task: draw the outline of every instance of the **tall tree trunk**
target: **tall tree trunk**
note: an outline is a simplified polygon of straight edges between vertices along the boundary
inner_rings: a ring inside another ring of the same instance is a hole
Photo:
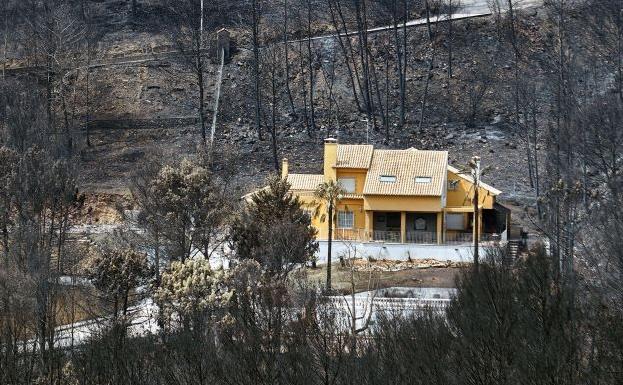
[[[520,120],[520,75],[519,71],[520,53],[517,40],[515,24],[516,22],[515,17],[513,0],[507,0],[508,12],[510,31],[510,40],[514,58],[513,62],[514,78],[513,82],[514,98],[514,115],[515,125],[518,130],[521,127]],[[531,188],[534,188],[534,180],[532,167],[530,141],[527,134],[526,147],[528,166],[529,181]]]
[[[421,133],[423,129],[423,125],[425,118],[426,107],[427,101],[430,82],[432,76],[432,72],[434,65],[434,61],[436,53],[436,49],[434,46],[434,41],[432,29],[430,19],[430,12],[429,1],[425,0],[426,18],[426,22],[428,33],[430,48],[431,50],[427,74],[425,82],[425,86],[421,103],[421,112],[419,125],[418,129]]]
[[[354,57],[354,52],[349,35],[348,28],[342,13],[340,4],[338,0],[327,0],[332,21],[340,47],[344,55],[345,61],[353,95],[358,111],[364,111],[362,107],[358,93],[362,91],[360,77]],[[335,14],[336,10],[340,18],[340,22],[338,22]],[[351,68],[351,60],[352,64],[353,68]],[[343,34],[345,37],[341,38]]]
[[[540,221],[542,218],[540,196],[539,168],[538,166],[539,164],[538,139],[538,125],[537,120],[536,101],[533,105],[532,116],[532,130],[533,134],[532,137],[534,148],[534,154],[535,176],[535,183],[536,195],[537,215]]]
[[[404,47],[401,43],[399,38],[398,15],[398,7],[397,0],[393,0],[392,5],[392,12],[394,41],[396,52],[397,72],[399,83],[400,102],[399,121],[399,128],[404,127],[405,113],[405,79],[403,69],[403,60],[402,58],[403,54],[402,50]],[[388,88],[385,92],[389,93]]]
[[[310,110],[310,128],[315,131],[316,127],[315,118],[314,95],[314,60],[312,51],[311,28],[311,21],[312,15],[311,4],[311,0],[307,0],[307,31],[308,35],[307,42],[307,51],[309,60],[308,64],[309,78],[309,88]]]
[[[6,76],[7,59],[8,41],[8,7],[7,2],[4,2],[3,12],[4,14],[4,29],[3,52],[3,56],[2,75],[2,79],[4,80]]]
[[[450,80],[453,76],[453,40],[454,38],[453,23],[454,7],[453,0],[449,0],[448,9],[448,36],[447,40],[448,44],[448,79]]]
[[[288,30],[288,0],[284,0],[283,8],[284,16],[284,27],[283,31],[284,51],[285,76],[285,80],[286,90],[288,98],[289,104],[293,118],[297,117],[296,116],[296,110],[294,104],[292,93],[290,85],[290,72],[289,53]]]
[[[91,138],[90,125],[91,111],[90,88],[90,57],[87,61],[86,76],[85,102],[86,114],[85,128],[86,134],[86,143],[88,147],[92,147]]]
[[[378,78],[376,68],[373,62],[370,66],[371,68],[372,78],[374,82],[375,92],[376,97],[378,105],[378,109],[383,127],[388,124],[386,115],[385,114],[381,96]],[[368,56],[372,56],[370,53]]]
[[[65,138],[65,143],[67,155],[70,156],[72,152],[73,143],[72,136],[68,114],[66,102],[65,89],[64,81],[61,81],[60,88],[61,107],[62,109],[64,126]]]
[[[367,33],[364,17],[365,10],[364,5],[366,0],[356,0],[355,8],[356,10],[356,17],[358,32],[359,53],[362,70],[362,85],[363,87],[362,92],[367,116],[369,121],[373,121],[373,117],[374,113],[372,105],[370,86],[370,74],[369,70]]]
[[[306,81],[304,75],[304,71],[305,65],[303,52],[302,41],[299,41],[299,73],[303,83],[300,87],[301,91],[303,94],[303,116],[305,124],[306,132],[309,138],[312,138],[312,133],[311,126],[309,121],[309,117],[307,99],[307,88]]]
[[[271,69],[271,138],[273,161],[274,168],[277,173],[279,170],[279,165],[277,145],[276,124],[277,93],[276,80],[276,69],[277,63],[276,56],[274,50],[276,48],[272,47],[273,52],[272,53],[273,57]]]
[[[261,95],[259,73],[260,60],[259,49],[259,39],[260,19],[259,0],[252,0],[252,4],[253,8],[252,13],[252,32],[253,54],[254,58],[253,63],[253,77],[254,87],[255,109],[255,124],[259,141],[263,139],[261,121]]]
[[[408,59],[408,43],[407,24],[409,16],[409,0],[404,0],[403,30],[402,40],[403,46],[402,50],[404,63],[403,62],[402,86],[400,90],[401,93],[400,110],[401,127],[403,127],[406,119],[405,114],[406,109],[407,89],[406,79],[407,75]]]
[[[388,144],[390,140],[389,117],[389,97],[390,93],[389,76],[389,56],[387,56],[385,62],[385,86],[384,84],[385,90],[385,134],[386,138],[385,139]]]
[[[81,5],[81,14],[86,27],[86,52],[85,85],[85,106],[86,114],[85,125],[86,143],[87,147],[91,147],[90,132],[90,119],[91,111],[90,88],[90,70],[92,55],[92,46],[91,44],[92,30],[90,14],[87,10],[88,4],[88,0],[82,0]]]
[[[46,101],[47,99],[46,108],[47,122],[49,130],[56,133],[53,116],[53,88],[54,76],[52,67],[52,63],[50,57],[46,61],[46,70],[47,74],[46,79]]]
[[[205,93],[205,87],[203,65],[203,61],[201,58],[201,54],[199,53],[197,58],[198,62],[197,80],[199,88],[199,98],[198,105],[199,117],[201,126],[201,130],[202,144],[205,144],[207,135],[206,132],[206,123],[204,107]]]

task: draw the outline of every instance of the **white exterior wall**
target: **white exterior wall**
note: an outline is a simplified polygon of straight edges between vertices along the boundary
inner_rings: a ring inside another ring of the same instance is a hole
[[[436,245],[414,244],[381,243],[375,242],[354,242],[332,241],[332,260],[337,261],[339,256],[363,258],[371,257],[378,260],[386,259],[391,260],[426,259],[433,259],[441,261],[464,262],[473,262],[473,246],[469,245]],[[327,241],[319,241],[319,250],[316,254],[319,263],[326,263],[327,257]]]

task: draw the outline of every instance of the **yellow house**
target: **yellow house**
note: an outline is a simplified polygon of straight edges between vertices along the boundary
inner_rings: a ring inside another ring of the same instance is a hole
[[[345,193],[338,203],[334,231],[334,239],[381,242],[433,244],[458,243],[472,243],[476,233],[472,225],[474,212],[473,198],[474,190],[474,180],[448,164],[448,153],[444,151],[427,151],[414,149],[398,150],[374,149],[373,145],[341,145],[334,139],[326,139],[324,145],[324,163],[323,174],[303,174],[289,173],[287,158],[283,160],[282,175],[291,185],[291,191],[298,196],[311,213],[318,205],[318,200],[313,196],[318,184],[331,180],[337,181]],[[502,192],[481,182],[479,192],[480,240],[504,239],[510,223],[509,210],[497,203],[495,198]],[[319,216],[312,216],[312,224],[318,229],[318,240],[328,239],[328,223]]]

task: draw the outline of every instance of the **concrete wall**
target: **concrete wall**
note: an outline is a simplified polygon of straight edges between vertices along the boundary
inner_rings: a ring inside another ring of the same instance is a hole
[[[465,262],[473,262],[473,248],[469,245],[431,245],[386,243],[366,242],[347,242],[333,241],[332,246],[332,260],[337,261],[340,255],[365,258],[370,257],[377,259],[402,260],[407,260],[409,257],[413,259],[434,259],[442,261]],[[327,257],[327,241],[319,241],[319,250],[316,255],[318,259],[318,263],[326,263]]]

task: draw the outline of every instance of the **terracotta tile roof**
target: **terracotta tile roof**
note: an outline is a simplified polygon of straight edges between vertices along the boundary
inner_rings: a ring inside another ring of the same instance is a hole
[[[406,150],[375,150],[372,159],[367,175],[363,193],[367,195],[393,195],[408,196],[412,195],[423,196],[441,196],[445,187],[448,153],[444,151],[425,151],[413,149]],[[395,176],[395,182],[380,182],[380,176]],[[431,177],[430,182],[416,183],[416,177]]]
[[[364,195],[362,194],[358,194],[348,193],[343,195],[343,199],[364,199]]]
[[[457,168],[453,166],[449,165],[448,166],[448,171],[449,171],[464,179],[473,184],[475,182],[474,181],[471,175],[463,173]],[[486,190],[490,191],[493,195],[498,195],[502,193],[503,192],[485,183],[481,180],[480,182],[480,186]]]
[[[288,181],[291,186],[291,190],[315,191],[318,185],[324,183],[324,176],[321,174],[288,174]]]
[[[335,167],[338,168],[347,168],[368,169],[372,158],[374,149],[372,145],[338,145],[337,150],[337,159]]]

